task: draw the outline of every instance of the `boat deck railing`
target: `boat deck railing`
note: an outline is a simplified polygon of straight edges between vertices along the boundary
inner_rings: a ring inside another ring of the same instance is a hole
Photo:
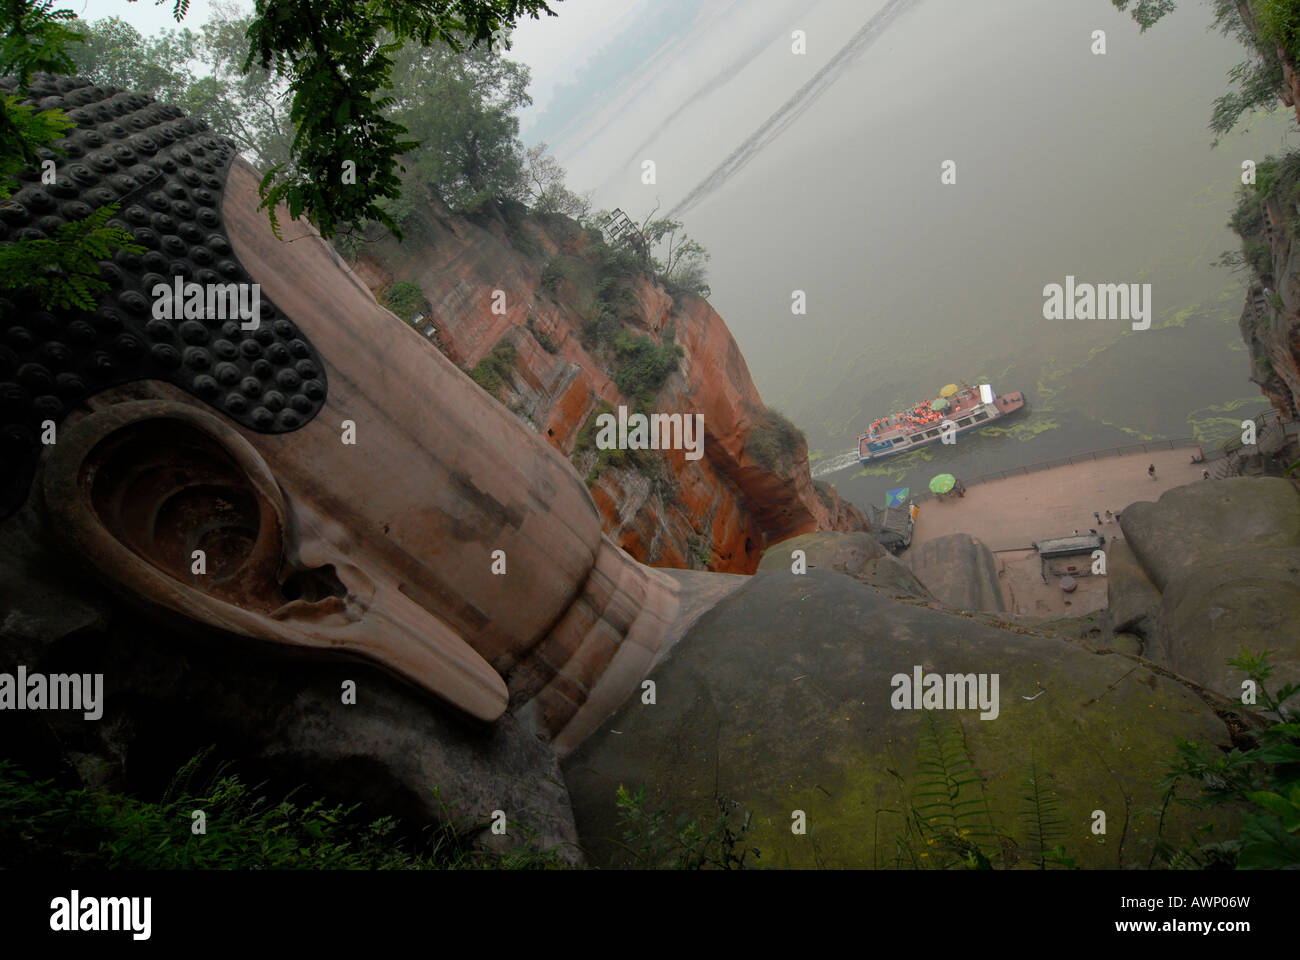
[[[892,434],[896,433],[900,437],[906,437],[916,433],[936,428],[941,421],[936,421],[931,423],[908,426],[892,422],[889,427],[882,429],[873,439],[869,431],[860,435],[859,440],[863,438],[876,441],[892,438]],[[951,419],[959,418],[981,408],[983,404],[979,402],[974,402],[965,409],[946,409],[941,412],[945,418]],[[913,411],[904,411],[905,414]],[[896,415],[890,414],[891,418]]]

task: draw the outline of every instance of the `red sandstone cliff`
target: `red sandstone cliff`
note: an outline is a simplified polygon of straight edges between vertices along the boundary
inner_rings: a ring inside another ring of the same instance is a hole
[[[1260,235],[1247,238],[1268,243],[1272,267],[1271,272],[1249,290],[1239,323],[1251,360],[1251,377],[1285,422],[1300,417],[1300,245],[1294,241],[1293,225],[1300,210],[1288,209],[1271,199],[1263,205],[1262,228]]]
[[[1271,248],[1272,274],[1263,278],[1264,289],[1275,288],[1279,302],[1255,286],[1249,291],[1239,326],[1252,360],[1252,378],[1284,420],[1293,420],[1300,416],[1300,246],[1294,242],[1293,224],[1300,215],[1300,204],[1284,206],[1271,198],[1264,206],[1263,235],[1249,239],[1263,240]],[[1278,94],[1280,99],[1294,110],[1300,123],[1300,70],[1284,45],[1259,39],[1261,50],[1266,45],[1274,49],[1282,67],[1283,82]],[[1258,38],[1259,26],[1249,0],[1237,0],[1236,5],[1244,23]]]
[[[599,242],[567,217],[513,217],[510,227],[496,218],[463,219],[432,203],[407,223],[405,243],[382,239],[363,247],[353,267],[379,297],[396,279],[417,283],[431,307],[429,317],[438,331],[429,344],[468,372],[495,352],[500,376],[481,377],[497,398],[568,457],[587,480],[607,533],[636,559],[659,566],[752,574],[764,549],[772,543],[813,530],[867,530],[867,520],[828,485],[812,481],[801,435],[776,457],[755,448],[756,431],[771,430],[771,421],[738,347],[721,318],[706,301],[688,294],[673,295],[645,273],[627,280],[622,331],[681,347],[676,371],[670,374],[647,409],[663,413],[704,414],[705,456],[692,462],[682,450],[656,451],[616,464],[601,462],[586,425],[602,405],[635,407],[614,382],[619,362],[607,345],[583,342],[582,327],[597,308]],[[543,283],[543,271],[560,260],[569,275]]]

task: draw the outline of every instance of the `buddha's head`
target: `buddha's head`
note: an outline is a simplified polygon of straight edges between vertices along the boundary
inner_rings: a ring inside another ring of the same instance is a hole
[[[258,173],[201,123],[142,96],[67,78],[37,77],[29,99],[42,108],[61,107],[77,122],[54,159],[54,179],[35,168],[0,210],[0,239],[40,238],[108,203],[145,253],[118,252],[101,270],[110,287],[90,310],[43,311],[29,291],[4,301],[0,369],[0,434],[4,514],[40,494],[58,538],[110,583],[158,611],[217,631],[372,660],[482,722],[521,708],[560,743],[574,741],[601,718],[583,714],[611,710],[650,667],[676,606],[674,580],[634,562],[604,537],[588,489],[565,459],[447,360],[435,346],[383,308],[328,244],[306,224],[281,215],[283,240],[276,238],[259,203]],[[477,301],[489,310],[492,290]]]

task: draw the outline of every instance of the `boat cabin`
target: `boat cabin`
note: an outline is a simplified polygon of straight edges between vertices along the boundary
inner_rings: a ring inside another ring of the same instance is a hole
[[[989,384],[981,384],[977,387],[968,386],[950,398],[946,407],[937,412],[924,403],[903,413],[884,418],[872,424],[869,430],[859,437],[859,459],[865,461],[942,440],[944,436],[945,426],[959,434],[1019,409],[1025,405],[1023,394],[1019,391],[1002,396],[996,395]]]

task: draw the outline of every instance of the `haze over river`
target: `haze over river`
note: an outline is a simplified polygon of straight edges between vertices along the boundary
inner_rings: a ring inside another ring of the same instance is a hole
[[[1226,226],[1243,161],[1281,152],[1294,119],[1289,110],[1247,120],[1215,150],[1207,126],[1213,100],[1227,88],[1226,72],[1246,54],[1235,41],[1208,30],[1211,14],[1205,0],[1190,0],[1145,35],[1107,0],[758,0],[702,0],[695,23],[581,123],[551,141],[575,188],[595,188],[597,207],[620,206],[639,220],[659,201],[711,252],[712,303],[733,330],[764,399],[804,428],[819,472],[858,505],[882,504],[887,487],[923,489],[938,471],[967,477],[1087,450],[1150,439],[1198,436],[1208,445],[1238,433],[1241,419],[1268,406],[1248,376],[1248,358],[1237,329],[1245,280],[1212,262],[1238,242]],[[1031,409],[1004,424],[874,466],[830,470],[869,422],[962,379],[1025,392]],[[1134,332],[1128,320],[1043,320],[1043,287],[1069,275],[1084,283],[1152,283],[1152,328]],[[807,292],[807,316],[791,315],[794,290]],[[791,53],[791,32],[806,31],[807,55]],[[1091,53],[1093,30],[1106,30],[1107,54]],[[655,161],[658,184],[641,184],[642,162]],[[956,184],[939,181],[945,160],[956,162]]]

